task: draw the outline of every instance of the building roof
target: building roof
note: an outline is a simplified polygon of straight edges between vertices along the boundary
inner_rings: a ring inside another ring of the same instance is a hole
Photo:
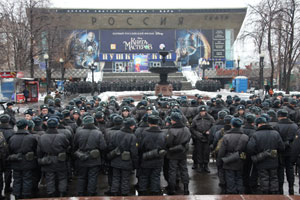
[[[51,0],[53,7],[60,8],[90,8],[95,9],[99,8],[104,9],[188,9],[195,8],[199,9],[210,8],[208,9],[215,8],[243,8],[247,7],[246,0],[212,0],[208,1],[198,0],[199,1],[191,0],[185,0],[184,3],[182,1],[178,1],[164,0],[165,1],[157,0],[144,1],[138,0],[126,0],[128,1],[120,0],[112,0],[106,1],[92,0],[78,1],[80,0],[75,1],[67,0]]]

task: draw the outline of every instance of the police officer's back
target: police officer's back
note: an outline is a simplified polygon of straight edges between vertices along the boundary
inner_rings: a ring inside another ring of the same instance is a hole
[[[62,197],[66,195],[67,187],[67,150],[69,146],[69,141],[65,135],[59,133],[57,129],[58,125],[58,119],[54,118],[51,118],[47,120],[48,129],[45,134],[41,135],[38,142],[38,151],[39,163],[42,169],[45,173],[47,188],[47,192],[48,196],[52,197],[56,196],[56,180],[58,180],[59,196]]]
[[[284,149],[284,145],[282,140],[278,132],[274,130],[271,126],[267,124],[267,120],[262,117],[256,119],[256,124],[258,125],[258,129],[256,131],[250,139],[247,145],[247,151],[251,156],[255,156],[256,159],[251,160],[256,163],[256,167],[257,167],[260,179],[260,188],[264,195],[269,193],[274,194],[278,193],[278,176],[277,172],[278,164],[278,152],[283,151]],[[270,155],[266,156],[262,158],[263,153],[270,153]],[[271,153],[273,151],[273,156]]]
[[[14,181],[13,188],[13,194],[18,198],[22,197],[24,198],[28,198],[31,196],[32,184],[32,170],[37,167],[37,163],[35,158],[37,146],[37,141],[35,137],[28,132],[28,125],[26,119],[22,119],[17,122],[18,131],[11,138],[8,142],[9,150],[10,154],[8,158],[11,164],[11,168],[14,170],[13,177]]]
[[[9,124],[10,120],[10,116],[7,114],[4,114],[0,115],[0,123],[1,121],[0,128],[0,132],[3,132],[3,134],[7,143],[9,140],[15,133],[12,126]]]
[[[279,109],[277,113],[278,117],[278,121],[277,125],[274,126],[274,129],[278,131],[284,143],[285,147],[285,148],[284,152],[280,153],[279,160],[279,169],[278,173],[279,181],[279,194],[283,194],[284,172],[284,168],[286,168],[287,182],[288,180],[289,186],[289,194],[294,194],[294,170],[291,161],[291,145],[293,142],[295,138],[297,130],[298,130],[298,126],[288,118],[288,114],[287,110],[283,109]]]
[[[148,187],[148,183],[150,183],[150,190],[152,195],[159,195],[161,191],[160,186],[160,175],[161,169],[163,165],[163,154],[161,155],[158,153],[165,149],[165,138],[163,132],[158,125],[160,120],[159,116],[151,114],[153,115],[149,115],[148,120],[149,127],[145,128],[140,139],[139,148],[139,155],[142,157],[140,165],[139,186],[139,195],[145,195],[147,191]]]
[[[97,178],[99,173],[99,168],[101,164],[101,152],[105,150],[107,146],[103,134],[99,130],[94,124],[94,118],[88,115],[83,118],[83,128],[78,130],[74,138],[74,147],[76,159],[76,165],[78,168],[78,188],[77,186],[78,195],[82,195],[86,193],[93,196],[96,195]],[[84,189],[87,188],[87,191]]]
[[[136,136],[133,133],[136,124],[134,118],[128,118],[123,121],[124,126],[121,130],[116,133],[112,139],[112,145],[115,149],[118,148],[120,152],[118,155],[111,160],[111,165],[113,168],[113,175],[111,192],[115,195],[128,195],[130,187],[129,182],[131,171],[132,169],[137,168],[138,162],[138,153]]]
[[[184,186],[184,194],[187,195],[189,194],[189,190],[188,186],[189,182],[189,178],[187,166],[187,156],[189,141],[190,143],[191,134],[188,128],[183,124],[182,119],[182,115],[179,113],[171,113],[171,124],[172,124],[170,128],[167,132],[166,143],[166,147],[168,148],[167,155],[167,159],[169,159],[169,180],[168,185],[169,183],[169,189],[168,194],[175,194],[175,190],[177,170],[180,170],[180,172]]]

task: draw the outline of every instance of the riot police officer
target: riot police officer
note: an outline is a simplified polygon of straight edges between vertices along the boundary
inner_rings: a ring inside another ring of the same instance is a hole
[[[284,172],[284,169],[286,169],[286,173],[287,179],[289,186],[289,194],[292,195],[294,194],[294,169],[291,160],[291,145],[295,138],[296,133],[298,129],[298,126],[288,118],[288,111],[284,109],[282,109],[277,111],[278,117],[278,121],[277,125],[275,125],[274,129],[278,131],[284,143],[285,147],[284,153],[280,153],[279,158],[279,167],[278,171],[279,191],[280,194],[283,194]]]
[[[32,193],[32,170],[37,167],[37,163],[35,157],[37,146],[37,141],[35,137],[28,132],[28,127],[27,120],[22,119],[17,122],[17,126],[18,130],[11,138],[8,142],[10,155],[9,154],[8,159],[11,163],[11,167],[13,170],[13,180],[14,178],[13,187],[13,194],[17,199],[22,198],[30,198]]]
[[[284,145],[282,140],[278,132],[273,129],[269,124],[268,126],[266,119],[262,117],[255,119],[256,124],[258,128],[249,141],[247,147],[247,151],[250,155],[254,156],[252,160],[256,165],[258,172],[260,183],[260,189],[263,194],[278,194],[278,176],[277,172],[278,164],[278,152],[284,150]]]
[[[67,150],[69,146],[69,142],[65,134],[59,134],[57,128],[59,123],[57,118],[49,118],[47,121],[48,130],[39,138],[38,145],[38,151],[39,163],[41,166],[43,172],[45,172],[46,183],[47,187],[47,191],[48,197],[53,197],[57,196],[56,189],[57,187],[59,192],[59,197],[62,197],[66,196],[67,186]],[[56,180],[59,183],[56,186]]]
[[[187,157],[188,147],[191,136],[189,129],[183,124],[182,115],[179,113],[175,112],[171,114],[171,126],[167,133],[166,145],[168,149],[167,154],[167,158],[169,161],[169,174],[168,178],[169,190],[168,194],[172,195],[175,194],[175,190],[177,170],[179,170],[184,186],[184,195],[189,195],[189,187],[188,189],[189,182],[189,178],[187,166]]]
[[[161,169],[163,165],[163,159],[165,152],[165,138],[163,132],[158,125],[160,120],[159,116],[153,115],[149,115],[148,120],[149,128],[144,129],[141,138],[139,145],[139,155],[142,157],[140,165],[139,174],[139,195],[147,195],[148,186],[150,185],[150,195],[161,195],[160,181],[160,177]]]
[[[78,130],[79,131],[75,134],[74,141],[74,146],[76,161],[76,165],[78,168],[78,183],[77,187],[78,195],[79,196],[86,194],[90,196],[95,196],[96,194],[97,181],[99,173],[101,162],[101,152],[105,150],[107,146],[103,134],[99,130],[94,124],[94,118],[88,115],[83,118],[83,128]]]
[[[193,156],[194,164],[197,169],[198,167],[200,172],[206,171],[204,172],[210,173],[210,171],[208,167],[210,151],[209,150],[209,130],[213,125],[215,121],[214,120],[212,116],[207,113],[207,109],[206,106],[200,106],[199,109],[199,114],[194,118],[190,129],[191,131],[194,142],[195,150],[194,148]],[[201,166],[196,166],[199,165]]]
[[[126,196],[129,194],[130,186],[130,174],[133,169],[138,167],[138,153],[136,136],[133,133],[136,123],[133,118],[126,118],[123,123],[124,127],[113,136],[112,140],[112,147],[116,153],[114,157],[111,161],[111,165],[113,168],[113,172],[112,185],[111,189],[112,195],[119,195]]]
[[[9,124],[10,120],[10,116],[7,114],[4,114],[0,115],[0,123],[1,121],[0,128],[0,132],[2,132],[4,136],[6,142],[7,144],[10,139],[15,133],[12,126]],[[0,169],[4,171],[5,187],[5,193],[10,193],[11,191],[10,185],[11,183],[12,172],[10,168],[9,163],[10,162],[6,161],[2,163],[3,165]],[[0,188],[2,192],[3,184],[3,179],[1,175],[0,182]]]

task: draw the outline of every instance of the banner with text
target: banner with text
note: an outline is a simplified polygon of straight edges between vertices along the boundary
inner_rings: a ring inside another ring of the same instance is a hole
[[[154,53],[160,51],[159,44],[165,44],[165,50],[171,51],[172,50],[174,51],[175,47],[174,43],[175,37],[175,30],[101,30],[101,38],[102,40],[100,44],[101,45],[100,50],[103,53],[108,53],[112,52],[117,53],[121,52],[122,53]]]
[[[142,54],[126,53],[100,53],[99,57],[99,61],[129,61],[134,60],[136,56],[144,55],[148,56],[148,61],[161,61],[162,57],[157,53]],[[166,61],[175,61],[176,59],[176,53],[169,53],[166,57]]]

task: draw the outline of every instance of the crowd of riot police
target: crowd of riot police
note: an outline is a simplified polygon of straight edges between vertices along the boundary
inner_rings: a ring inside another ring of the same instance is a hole
[[[110,97],[108,101],[102,101],[99,97],[95,96],[89,101],[84,97],[75,98],[62,107],[61,99],[49,100],[36,111],[29,109],[25,111],[23,119],[15,120],[12,104],[8,102],[5,114],[0,115],[0,138],[1,170],[4,175],[0,180],[0,187],[4,189],[6,193],[10,193],[11,174],[13,170],[13,183],[12,194],[17,198],[25,198],[38,197],[39,185],[43,179],[46,184],[48,197],[68,196],[68,186],[73,177],[77,176],[77,196],[93,196],[97,195],[98,178],[100,170],[104,170],[107,175],[109,190],[104,193],[110,196],[125,196],[130,195],[130,177],[134,174],[138,181],[135,187],[139,195],[161,195],[161,170],[168,185],[166,189],[168,195],[178,194],[179,183],[183,183],[183,195],[189,195],[189,173],[187,167],[187,156],[190,146],[193,146],[193,169],[200,173],[210,173],[209,163],[211,154],[216,161],[222,194],[283,194],[285,171],[290,195],[294,194],[294,165],[299,166],[300,142],[298,125],[300,120],[300,95],[285,97],[280,92],[272,97],[266,96],[262,99],[254,95],[245,101],[236,96],[227,96],[223,100],[221,94],[205,102],[201,95],[196,95],[194,99],[190,100],[183,96],[173,99],[160,96],[154,101],[145,96],[141,101],[135,102],[133,98],[125,98],[119,104],[114,96]]]
[[[68,93],[70,94],[85,93],[97,93],[99,94],[103,92],[112,91],[154,91],[157,81],[150,80],[148,81],[142,80],[130,79],[125,81],[123,80],[103,81],[96,83],[88,82],[84,81],[70,82],[66,82],[64,86],[64,90]],[[173,90],[178,91],[180,91],[182,87],[182,83],[179,81],[169,81],[169,83],[173,85]]]
[[[221,82],[218,80],[212,80],[209,79],[205,80],[199,80],[197,81],[195,86],[198,90],[205,91],[210,91],[214,92],[220,90],[222,86],[221,87]]]

